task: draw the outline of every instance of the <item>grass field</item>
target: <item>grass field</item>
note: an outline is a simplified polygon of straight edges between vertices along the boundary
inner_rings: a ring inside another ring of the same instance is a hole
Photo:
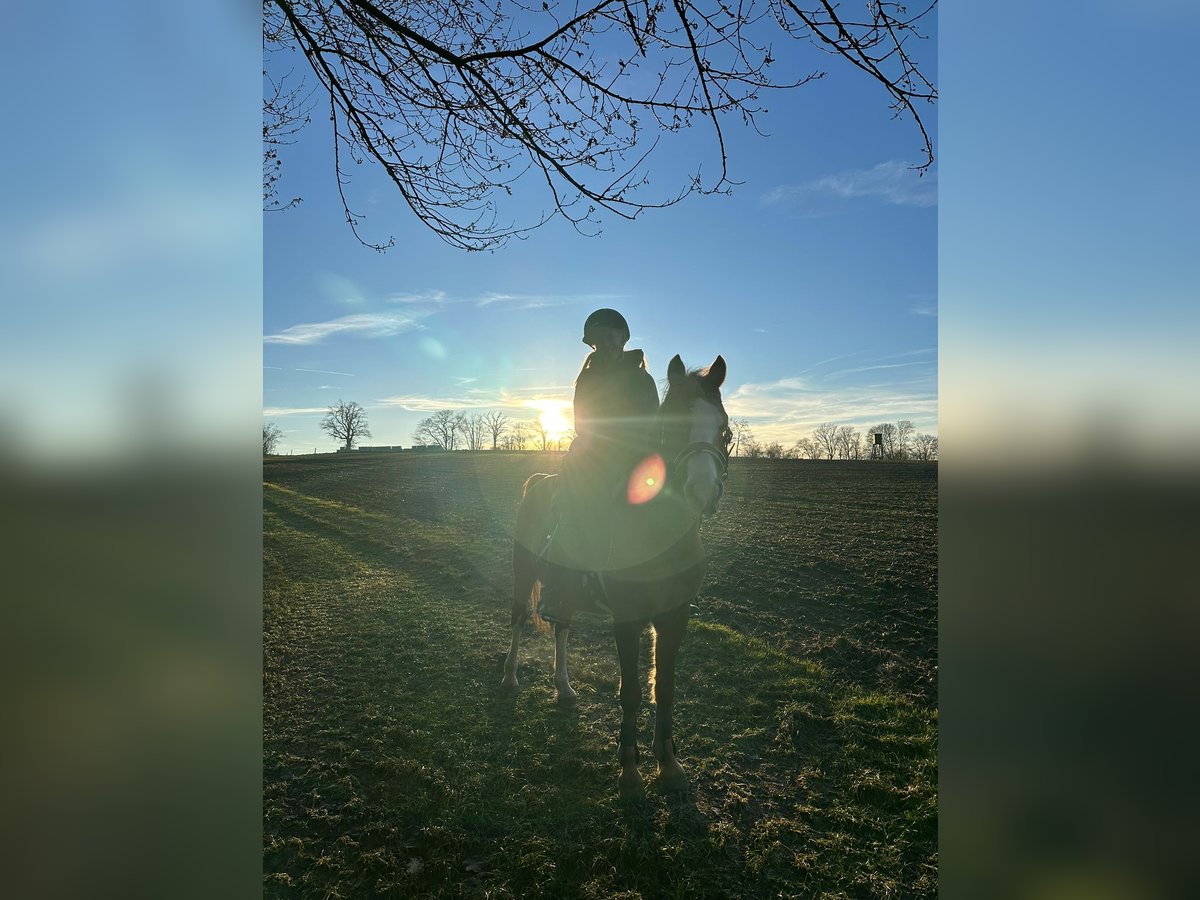
[[[499,692],[511,597],[509,541],[520,484],[533,471],[557,471],[559,455],[531,453],[400,454],[266,459],[264,466],[264,887],[267,897],[931,897],[937,890],[937,465],[734,460],[722,513],[703,527],[711,565],[680,659],[676,727],[679,755],[691,779],[690,793],[622,804],[617,798],[617,671],[609,624],[581,616],[571,632],[572,679],[581,703],[571,712],[556,708],[551,677],[552,639],[529,629],[519,675],[524,688],[514,699]],[[643,710],[643,776],[650,782],[650,713]]]

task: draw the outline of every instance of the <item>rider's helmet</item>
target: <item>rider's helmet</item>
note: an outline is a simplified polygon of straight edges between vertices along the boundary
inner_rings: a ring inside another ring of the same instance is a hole
[[[618,311],[608,308],[603,308],[595,311],[589,315],[585,322],[582,341],[590,346],[596,344],[591,333],[594,327],[609,327],[622,331],[624,336],[624,342],[628,341],[630,337],[629,327],[625,319]]]

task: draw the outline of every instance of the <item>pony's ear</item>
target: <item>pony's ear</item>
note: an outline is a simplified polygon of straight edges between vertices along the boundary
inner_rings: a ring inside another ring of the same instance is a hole
[[[686,369],[680,355],[676,354],[669,362],[667,375],[668,375],[668,384],[675,385],[686,377]]]
[[[704,380],[709,387],[713,389],[717,389],[721,387],[726,377],[726,364],[722,356],[718,355],[711,366],[707,369],[704,376]]]

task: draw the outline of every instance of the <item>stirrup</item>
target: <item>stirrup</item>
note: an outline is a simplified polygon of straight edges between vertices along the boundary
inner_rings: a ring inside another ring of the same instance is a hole
[[[543,601],[539,601],[537,612],[538,617],[550,624],[555,625],[570,625],[572,621],[572,617],[568,614],[558,611],[548,611]]]

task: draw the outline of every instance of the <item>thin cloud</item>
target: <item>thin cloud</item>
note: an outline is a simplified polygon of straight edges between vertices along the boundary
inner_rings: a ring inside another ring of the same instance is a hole
[[[370,339],[393,336],[421,328],[419,317],[407,314],[372,313],[351,315],[325,322],[303,324],[292,326],[278,333],[264,336],[263,341],[269,344],[307,345],[320,342],[332,336],[352,336]]]
[[[869,351],[856,351],[847,354],[843,354],[820,361],[814,364],[800,373],[802,375],[812,372],[820,367],[839,360],[850,358],[855,356],[859,356]]]
[[[589,303],[594,305],[615,304],[629,298],[623,295],[592,294],[578,295],[530,295],[501,292],[487,292],[481,297],[473,301],[480,308],[491,305],[503,304],[514,310],[535,309],[582,303]]]
[[[410,293],[395,293],[387,296],[387,302],[397,304],[414,304],[439,305],[449,302],[446,292],[439,290],[431,290],[422,292]]]
[[[310,368],[296,368],[295,371],[312,373],[337,375],[349,377],[358,377],[351,373],[338,372],[334,371],[309,369]]]
[[[894,363],[888,363],[864,366],[840,370],[834,372],[828,373],[826,377],[837,377],[869,371],[900,368],[906,367],[932,365],[932,361],[912,361],[914,362]]]
[[[513,412],[524,410],[536,402],[544,402],[548,400],[560,400],[569,406],[572,389],[571,385],[554,385],[508,390],[469,389],[464,396],[444,396],[440,397],[408,395],[395,395],[374,401],[378,407],[397,407],[413,412],[433,412],[444,409],[461,410],[497,409]]]
[[[266,417],[273,417],[290,416],[324,414],[328,411],[328,407],[265,407],[262,414]]]
[[[460,397],[435,397],[408,395],[399,395],[379,399],[374,402],[376,407],[396,407],[413,412],[435,412],[443,409],[460,410],[479,408],[494,405],[475,399]]]
[[[916,315],[927,316],[932,316],[936,317],[938,313],[938,307],[936,303],[933,304],[917,306],[911,308],[911,312]]]
[[[937,204],[937,173],[934,169],[921,174],[906,163],[892,160],[878,164],[870,169],[851,171],[829,175],[797,185],[776,187],[763,196],[763,202],[769,204],[792,202],[803,204],[807,200],[830,196],[839,199],[874,198],[893,205],[923,207],[930,207]]]

